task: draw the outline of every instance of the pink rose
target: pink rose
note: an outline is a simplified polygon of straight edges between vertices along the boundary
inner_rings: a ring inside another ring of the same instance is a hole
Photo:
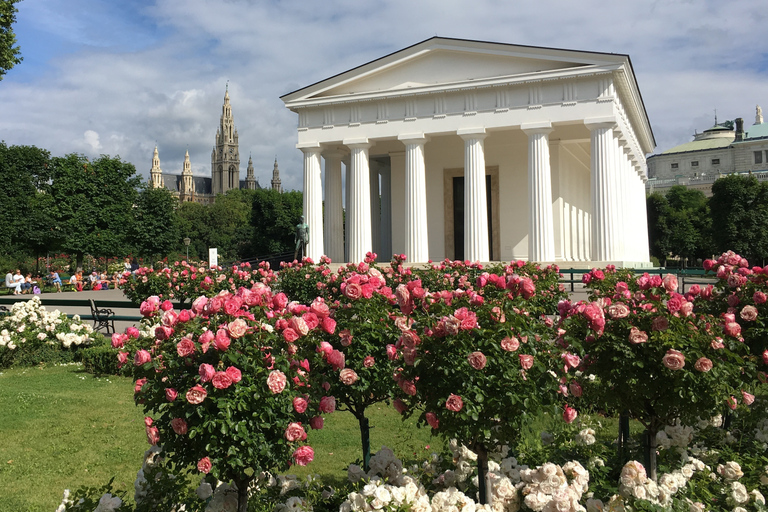
[[[197,405],[203,402],[207,396],[207,393],[205,389],[199,385],[195,385],[194,387],[189,390],[186,394],[186,398],[189,404]]]
[[[676,276],[672,274],[667,274],[663,279],[663,286],[667,292],[675,292],[678,287],[678,281]]]
[[[325,413],[334,413],[336,406],[336,402],[335,397],[331,396],[325,396],[320,399],[319,408],[320,412]]]
[[[174,332],[173,328],[163,325],[159,325],[155,330],[155,336],[157,340],[163,341],[168,339],[172,336]]]
[[[242,378],[242,374],[240,370],[235,367],[231,366],[226,369],[226,373],[229,377],[232,382],[232,383],[236,383],[240,382]]]
[[[175,401],[178,395],[178,393],[175,389],[171,388],[165,388],[165,393],[166,399],[170,402]]]
[[[282,333],[283,337],[288,343],[292,343],[299,339],[299,336],[297,332],[293,329],[289,327],[284,329]]]
[[[501,348],[506,351],[514,352],[519,348],[520,344],[519,340],[514,337],[506,337],[501,340]]]
[[[366,368],[370,368],[374,366],[375,365],[375,361],[374,357],[370,356],[366,356],[363,361],[363,366]]]
[[[463,399],[459,396],[454,394],[450,394],[446,402],[445,408],[449,410],[455,412],[459,412],[463,407]]]
[[[183,310],[179,312],[178,317],[178,322],[181,323],[185,323],[189,321],[194,317],[194,313],[190,310]]]
[[[287,379],[284,373],[278,370],[274,370],[270,372],[268,377],[267,382],[268,387],[273,394],[278,394],[282,392],[285,388]]]
[[[141,378],[135,381],[134,393],[136,394],[141,392],[143,386],[147,383],[147,379],[145,378]]]
[[[337,322],[334,319],[327,316],[322,319],[321,324],[321,329],[325,332],[329,334],[333,334],[335,330]]]
[[[648,336],[646,332],[640,330],[633,326],[630,331],[629,338],[630,343],[635,344],[641,344],[647,342]]]
[[[200,296],[194,300],[192,306],[192,310],[195,314],[199,315],[204,312],[208,299],[206,296]]]
[[[482,370],[486,366],[487,362],[485,355],[482,352],[476,351],[468,355],[467,359],[471,367],[477,370]]]
[[[652,322],[652,329],[655,331],[664,331],[668,328],[669,324],[667,317],[655,317]]]
[[[764,364],[768,364],[768,350],[764,350],[764,351],[762,354],[762,359]]]
[[[578,367],[581,361],[578,356],[570,353],[565,353],[561,356],[564,361],[566,368],[574,368]]]
[[[227,325],[227,329],[230,337],[236,339],[241,337],[245,335],[247,331],[248,326],[244,319],[238,318],[231,322]]]
[[[339,378],[342,383],[346,385],[352,385],[358,380],[358,376],[355,371],[349,368],[345,368],[340,371]]]
[[[161,309],[165,312],[169,311],[173,309],[173,305],[171,301],[170,300],[166,300],[161,303],[160,308]]]
[[[707,372],[711,370],[713,366],[713,364],[711,360],[705,357],[701,357],[695,362],[694,367],[698,371],[703,372]]]
[[[757,308],[751,305],[747,305],[741,310],[740,315],[741,318],[746,321],[753,321],[757,319],[758,313]]]
[[[214,345],[217,350],[221,351],[225,351],[229,348],[230,344],[230,339],[229,335],[225,329],[218,329],[214,341]]]
[[[305,412],[308,406],[308,403],[306,399],[302,397],[294,397],[292,404],[294,409],[296,413],[302,414]]]
[[[134,339],[138,339],[140,335],[140,332],[138,328],[131,326],[126,329],[126,333],[129,337]]]
[[[731,396],[730,397],[726,399],[727,406],[732,410],[736,410],[738,403],[735,397]]]
[[[339,370],[345,367],[345,357],[343,353],[337,350],[333,349],[330,353],[327,354],[327,359],[328,363],[332,365],[333,370]]]
[[[349,299],[352,300],[356,300],[361,298],[363,294],[362,288],[359,283],[350,282],[346,282],[342,293]]]
[[[629,314],[629,308],[625,304],[621,303],[615,303],[608,307],[608,313],[610,317],[615,319],[626,318]]]
[[[120,368],[125,364],[127,363],[129,354],[128,352],[121,351],[117,353],[118,363],[118,368]]]
[[[174,327],[178,322],[178,314],[171,310],[167,310],[162,316],[162,324],[168,327]]]
[[[211,364],[204,363],[199,366],[199,370],[198,372],[200,376],[202,384],[203,383],[210,381],[213,377],[215,373],[215,369]]]
[[[194,342],[190,338],[185,337],[177,343],[177,352],[179,356],[183,358],[190,356],[194,354],[195,348]]]
[[[432,429],[438,429],[439,425],[439,421],[436,415],[432,412],[427,412],[425,416],[426,418],[427,423],[429,424]]]
[[[524,370],[530,369],[533,365],[534,361],[534,357],[531,355],[523,354],[519,354],[519,358],[521,366]]]
[[[215,389],[225,389],[232,385],[232,381],[227,373],[223,371],[217,371],[212,378],[212,383]]]
[[[142,349],[137,351],[134,358],[134,366],[140,366],[147,363],[151,361],[151,354],[147,351]]]
[[[724,327],[725,334],[734,337],[738,338],[741,333],[741,327],[738,323],[734,322],[727,322]]]
[[[746,405],[750,405],[754,402],[755,398],[755,396],[743,390],[741,390],[742,395],[744,402]]]
[[[209,458],[210,457],[203,457],[197,464],[197,468],[201,473],[208,474],[212,468],[212,464]]]
[[[404,379],[400,379],[397,383],[401,390],[406,394],[410,396],[416,396],[416,387],[413,381]]]
[[[387,344],[386,347],[387,356],[390,361],[396,360],[397,358],[397,350],[394,344]]]
[[[672,370],[678,370],[682,369],[685,365],[685,359],[684,355],[680,352],[673,349],[669,349],[665,355],[662,360],[664,366]]]
[[[319,416],[314,416],[316,417],[311,418],[309,424],[310,422],[310,427],[314,430],[318,430],[322,429],[324,425],[324,421],[323,417]]]
[[[128,334],[112,333],[111,344],[113,348],[123,348],[125,343],[128,339]]]
[[[760,291],[756,291],[753,295],[753,300],[755,304],[761,304],[765,303],[767,299],[766,294]]]
[[[567,405],[566,404],[564,409],[563,416],[563,420],[567,423],[569,424],[573,422],[576,418],[578,414],[576,410],[573,408]]]
[[[307,335],[310,329],[307,323],[303,317],[293,316],[290,321],[291,327],[299,336],[303,336]]]
[[[572,395],[577,398],[582,396],[583,392],[582,386],[576,381],[572,380],[569,385],[569,389]]]
[[[172,428],[177,435],[185,435],[188,430],[188,426],[185,420],[181,418],[175,418],[171,420],[171,424]]]
[[[284,436],[289,442],[294,442],[298,440],[306,439],[306,433],[304,429],[300,423],[293,422],[289,424],[285,431]]]
[[[305,466],[309,463],[314,459],[314,450],[309,446],[300,446],[293,454],[293,458],[297,466]]]
[[[353,337],[349,329],[343,329],[339,334],[341,345],[345,347],[350,346],[353,339]]]
[[[407,406],[403,401],[398,398],[396,398],[393,402],[393,406],[396,410],[398,413],[402,414],[407,410]]]
[[[721,338],[717,337],[719,338],[716,338],[710,342],[710,345],[712,349],[717,350],[725,348],[725,346]]]
[[[148,442],[151,445],[157,445],[160,439],[159,436],[159,431],[157,427],[151,426],[146,426],[145,429]]]

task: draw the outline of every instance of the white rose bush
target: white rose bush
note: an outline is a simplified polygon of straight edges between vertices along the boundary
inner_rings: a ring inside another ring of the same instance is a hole
[[[588,301],[570,303],[558,281],[559,269],[521,262],[492,266],[447,261],[409,269],[400,254],[389,267],[377,267],[373,253],[362,263],[331,271],[326,258],[317,265],[305,259],[280,270],[237,268],[201,276],[187,265],[160,275],[174,287],[173,276],[193,281],[200,293],[185,310],[158,296],[142,298],[143,328],[112,337],[116,358],[135,378],[135,402],[145,410],[144,427],[150,447],[131,493],[108,487],[73,492],[62,503],[62,510],[94,510],[98,505],[116,510],[255,511],[390,511],[395,512],[714,510],[764,511],[768,480],[768,417],[764,386],[768,357],[763,325],[767,271],[750,267],[730,252],[707,265],[719,277],[717,286],[679,290],[674,276],[636,275],[616,268],[594,269],[584,277],[591,294]],[[363,458],[348,467],[347,481],[332,485],[316,475],[300,478],[287,472],[291,466],[311,463],[313,432],[324,427],[324,416],[338,410],[350,410],[360,425]],[[404,460],[385,446],[369,457],[366,408],[387,401],[398,411],[445,441],[446,451]],[[616,418],[623,413],[636,422],[620,453],[616,446]]]

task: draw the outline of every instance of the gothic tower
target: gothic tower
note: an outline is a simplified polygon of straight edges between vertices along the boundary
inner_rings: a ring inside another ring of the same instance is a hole
[[[281,180],[279,174],[277,159],[275,159],[273,170],[273,176],[271,182],[272,189],[277,191],[278,193],[282,193]]]
[[[221,117],[212,154],[212,191],[214,195],[224,193],[229,190],[239,188],[239,153],[238,134],[234,125],[227,85]]]
[[[194,201],[195,189],[188,149],[187,149],[183,166],[180,199],[182,201]]]
[[[153,188],[161,188],[164,186],[162,174],[162,171],[160,167],[160,163],[157,146],[155,146],[152,162],[152,167],[150,171],[150,183]]]
[[[256,190],[256,182],[252,160],[252,157],[249,156],[249,159],[247,169],[247,174],[245,182],[246,184],[246,189],[251,190]]]

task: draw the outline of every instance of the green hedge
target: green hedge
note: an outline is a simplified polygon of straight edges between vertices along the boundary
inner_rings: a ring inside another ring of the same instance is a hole
[[[122,370],[118,368],[117,351],[107,342],[93,345],[81,351],[81,357],[82,363],[86,372],[96,375],[127,375],[126,366]]]

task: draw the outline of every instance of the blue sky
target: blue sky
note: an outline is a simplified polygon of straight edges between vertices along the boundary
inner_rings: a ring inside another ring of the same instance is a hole
[[[187,147],[195,174],[210,175],[210,157],[226,84],[229,79],[235,124],[240,134],[241,173],[244,178],[247,155],[251,153],[259,182],[269,184],[273,159],[277,156],[285,187],[301,189],[302,154],[294,148],[297,118],[279,101],[281,95],[436,35],[509,43],[630,54],[660,151],[690,140],[692,133],[712,126],[716,107],[719,120],[743,117],[747,126],[753,122],[756,103],[768,109],[768,50],[763,40],[768,18],[768,0],[741,2],[679,0],[606,2],[601,0],[540,0],[534,3],[508,0],[391,0],[380,2],[353,0],[153,0],[22,0],[15,29],[24,59],[0,83],[0,138],[10,144],[38,145],[57,155],[76,152],[92,156],[103,154],[118,155],[134,164],[142,175],[148,175],[154,144],[158,143],[163,170],[179,173]]]

